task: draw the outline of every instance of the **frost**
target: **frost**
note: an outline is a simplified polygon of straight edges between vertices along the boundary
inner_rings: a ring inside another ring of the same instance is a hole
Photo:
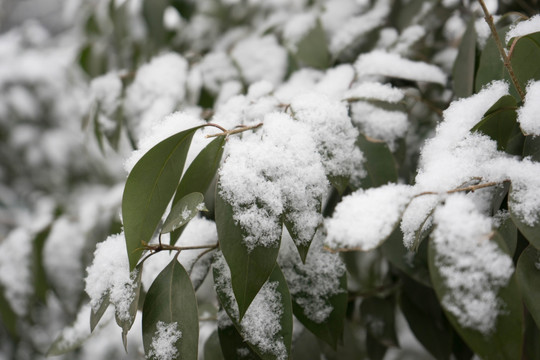
[[[302,309],[307,318],[316,323],[323,323],[330,315],[333,310],[333,308],[329,301],[335,295],[345,291],[340,286],[340,278],[345,272],[345,266],[338,254],[325,251],[322,246],[323,236],[320,231],[316,234],[310,246],[308,255],[305,264],[303,264],[288,232],[284,230],[278,261],[287,281],[291,295],[294,300]]]
[[[390,235],[401,216],[406,206],[413,196],[412,187],[407,185],[389,184],[380,187],[366,190],[359,190],[344,198],[337,206],[332,218],[326,219],[325,224],[328,235],[325,241],[325,246],[334,249],[340,249],[368,251],[377,247]]]
[[[498,291],[507,284],[514,271],[511,258],[500,250],[496,243],[490,239],[492,232],[492,224],[490,218],[479,213],[472,201],[462,194],[456,194],[451,196],[446,200],[446,204],[436,209],[434,216],[436,227],[432,235],[436,252],[435,263],[445,285],[449,290],[442,299],[442,305],[456,317],[461,326],[479,331],[487,336],[494,331],[498,315],[504,310],[505,305],[497,296]]]
[[[90,298],[90,305],[95,312],[100,306],[104,296],[108,293],[110,302],[115,306],[117,317],[121,320],[130,320],[131,317],[129,311],[130,305],[135,296],[135,279],[137,275],[137,269],[130,273],[128,259],[126,255],[126,247],[124,233],[110,236],[103,242],[97,244],[92,264],[87,269],[88,274],[85,280],[86,284],[85,290]]]
[[[446,75],[438,67],[422,62],[412,61],[404,58],[398,55],[378,50],[360,55],[355,64],[358,77],[364,77],[372,75],[380,75],[390,77],[405,79],[413,81],[432,82],[438,83],[442,85],[446,85]]]
[[[175,322],[171,323],[167,323],[160,321],[158,321],[156,330],[150,346],[150,350],[148,354],[148,358],[159,360],[171,360],[176,359],[178,355],[178,351],[175,344],[182,338],[182,332],[178,328],[178,324]]]
[[[241,329],[240,332],[245,341],[257,347],[264,353],[270,353],[280,360],[287,359],[287,351],[285,346],[283,337],[279,334],[281,327],[280,321],[283,315],[282,300],[281,295],[277,290],[278,282],[271,282],[267,281],[256,296],[239,324]],[[238,307],[233,292],[231,284],[230,271],[223,256],[219,253],[215,258],[213,265],[219,271],[219,277],[215,277],[214,282],[215,287],[218,292],[224,293],[230,305],[229,309],[235,319],[238,319]],[[221,313],[219,316],[219,323],[220,329],[230,324],[226,318],[226,314]]]
[[[514,38],[527,35],[536,32],[540,32],[540,15],[536,14],[538,15],[533,16],[527,20],[518,23],[512,26],[506,34],[505,40],[507,44],[511,39]]]
[[[527,87],[524,105],[518,109],[518,121],[520,124],[522,130],[527,134],[536,136],[540,135],[540,100],[540,81],[531,81]],[[540,26],[540,15],[538,16],[539,22],[539,28]]]
[[[220,171],[220,194],[233,208],[234,219],[248,235],[243,239],[249,250],[257,246],[275,247],[281,235],[280,216],[284,214],[293,220],[295,230],[301,243],[306,243],[311,240],[315,230],[321,219],[318,209],[327,188],[327,182],[316,145],[312,138],[310,129],[305,125],[294,120],[284,113],[270,113],[265,116],[262,129],[254,133],[246,133],[242,139],[230,138],[228,146],[228,156]]]
[[[2,286],[4,295],[15,313],[20,316],[26,315],[29,297],[33,293],[32,282],[31,264],[32,240],[31,234],[26,230],[22,228],[17,228],[9,233],[9,235],[0,241],[0,285]]]

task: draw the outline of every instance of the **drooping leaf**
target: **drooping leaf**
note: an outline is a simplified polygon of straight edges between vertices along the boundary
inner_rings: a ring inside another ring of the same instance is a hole
[[[360,306],[360,314],[368,333],[378,342],[385,347],[398,347],[399,344],[396,332],[395,321],[395,300],[392,296],[384,298],[372,297],[363,300]]]
[[[511,185],[508,197],[508,209],[510,213],[512,219],[519,230],[525,237],[530,243],[538,249],[540,249],[540,221],[537,221],[536,224],[530,225],[524,220],[520,213],[515,210],[517,204],[513,192],[513,188]]]
[[[116,312],[115,316],[116,322],[122,330],[122,339],[124,347],[127,353],[127,335],[133,324],[135,320],[137,313],[140,295],[142,285],[142,281],[143,263],[140,263],[136,268],[137,274],[135,280],[134,297],[131,302],[129,308],[129,319],[124,319],[120,318]]]
[[[484,115],[481,121],[474,126],[471,130],[471,132],[479,132],[484,134],[496,141],[498,150],[505,151],[511,135],[516,124],[517,114],[517,103],[514,97],[509,95],[505,95],[498,100]]]
[[[366,349],[368,356],[370,360],[383,360],[385,355],[387,351],[387,347],[379,342],[372,334],[371,332],[367,331],[365,339],[366,345]]]
[[[16,337],[18,335],[17,328],[17,314],[13,310],[7,299],[5,297],[4,292],[5,292],[2,286],[0,286],[0,324],[4,326],[12,336]]]
[[[189,20],[194,13],[196,9],[196,1],[194,0],[171,0],[171,6],[173,6],[180,14],[184,19]]]
[[[454,314],[444,309],[447,317],[454,328],[460,335],[468,346],[481,358],[510,360],[518,357],[521,352],[522,338],[522,316],[521,301],[515,277],[513,274],[507,284],[499,288],[496,293],[498,301],[501,301],[504,307],[497,315],[494,327],[489,333],[482,333],[481,331],[468,327],[462,326]],[[435,260],[438,256],[436,247],[430,241],[428,253],[429,266],[432,283],[440,303],[444,303],[445,296],[453,290],[447,285]],[[492,239],[483,241],[494,241],[501,250],[508,254],[508,250],[504,241],[499,234],[495,233]],[[461,276],[467,276],[466,272]],[[475,238],[470,241],[477,241]]]
[[[539,328],[540,326],[540,287],[537,285],[540,284],[540,251],[530,245],[522,253],[519,258],[516,269],[516,276],[518,285],[525,304],[528,310]]]
[[[223,152],[226,138],[223,136],[219,136],[207,145],[195,158],[182,177],[180,183],[173,199],[173,207],[177,204],[180,199],[190,193],[197,192],[204,194],[211,184],[218,170]],[[171,233],[171,244],[174,245],[182,233],[183,227]]]
[[[397,166],[393,156],[386,143],[369,140],[363,135],[359,135],[357,142],[364,155],[366,160],[364,165],[368,174],[366,178],[362,179],[361,187],[365,189],[372,187],[377,187],[392,182],[397,182]]]
[[[156,48],[151,50],[155,51],[165,42],[166,38],[166,29],[164,25],[164,14],[166,9],[170,4],[172,0],[144,0],[142,4],[142,14],[146,24],[150,39],[155,43]]]
[[[233,323],[228,326],[224,327],[218,327],[218,334],[222,352],[225,360],[259,360],[261,359],[244,340]]]
[[[218,333],[218,330],[215,330],[207,339],[204,345],[204,360],[225,360],[222,350],[222,346],[220,345],[220,341]]]
[[[250,250],[243,241],[244,233],[240,226],[234,220],[232,207],[219,195],[219,185],[216,197],[215,214],[220,248],[231,271],[232,282],[232,286],[235,297],[238,304],[240,319],[242,318],[251,303],[274,269],[279,249],[280,239],[277,239],[277,246],[272,247],[258,246]]]
[[[511,64],[520,86],[523,91],[525,91],[527,84],[530,80],[540,80],[540,69],[537,64],[540,63],[540,32],[536,32],[522,37],[516,42],[511,55]]]
[[[174,205],[164,223],[161,232],[163,234],[171,232],[187,224],[191,219],[197,215],[199,211],[205,210],[204,203],[204,195],[198,192],[194,192],[183,197]]]
[[[177,352],[175,358],[196,360],[198,352],[199,323],[196,297],[191,282],[187,273],[175,257],[162,271],[154,281],[147,293],[144,304],[142,321],[143,341],[145,352],[148,358],[154,359],[152,343],[157,335],[159,326],[173,326],[175,330],[181,332],[181,336],[173,345]]]
[[[522,358],[527,360],[540,359],[540,343],[538,340],[540,337],[540,329],[535,321],[528,312],[524,311],[526,312],[525,317],[524,341],[523,348],[523,353]]]
[[[91,309],[90,318],[90,331],[93,332],[96,327],[106,311],[110,304],[110,297],[108,292],[101,298],[101,303],[99,307],[95,312],[94,309]]]
[[[522,152],[523,157],[531,156],[530,157],[531,159],[535,161],[540,162],[540,137],[536,136],[534,136],[528,135],[530,136],[526,136],[524,141],[523,148],[523,154]]]
[[[192,138],[199,126],[183,131],[164,140],[148,151],[137,163],[128,176],[124,190],[122,204],[122,210],[125,234],[130,267],[130,271],[134,269],[142,253],[141,245],[150,241],[159,223],[164,212],[178,185]]]
[[[295,360],[305,360],[320,359],[322,354],[318,341],[317,337],[311,332],[305,329],[299,335],[295,337],[292,348],[291,358]]]
[[[48,283],[45,270],[43,263],[43,251],[46,241],[51,229],[51,226],[47,226],[47,227],[38,233],[35,237],[33,241],[33,251],[32,249],[33,263],[32,268],[34,283],[34,291],[35,295],[41,302],[46,303],[46,295],[48,288]]]
[[[330,55],[326,39],[326,35],[321,23],[317,18],[315,26],[297,43],[296,59],[301,63],[307,66],[325,70],[330,64]]]
[[[460,44],[457,57],[455,61],[452,74],[453,76],[453,85],[454,93],[457,98],[464,98],[473,94],[474,88],[474,76],[476,68],[476,40],[477,36],[475,28],[475,23],[474,19],[471,19],[468,24]]]
[[[513,257],[516,250],[517,245],[518,233],[517,228],[513,221],[511,217],[507,217],[500,225],[497,230],[503,239],[505,243],[510,255]]]

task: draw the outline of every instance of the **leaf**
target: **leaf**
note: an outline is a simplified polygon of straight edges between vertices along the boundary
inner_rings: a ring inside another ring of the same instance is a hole
[[[536,32],[519,38],[514,46],[511,58],[511,64],[519,84],[522,90],[525,91],[528,82],[532,80],[540,80],[540,67],[538,67],[538,63],[540,63],[540,32]]]
[[[86,319],[91,309],[89,305],[85,305],[80,309],[75,321],[70,325],[64,328],[60,334],[56,338],[50,346],[46,353],[47,357],[51,356],[62,355],[72,351],[78,348],[94,334],[89,331],[85,331],[79,326],[81,319]]]
[[[244,340],[234,325],[232,323],[228,326],[224,327],[218,327],[218,334],[222,352],[225,360],[259,360],[260,358],[249,346]]]
[[[135,280],[134,298],[132,300],[129,307],[129,319],[121,319],[118,315],[118,313],[115,314],[116,321],[118,325],[122,330],[122,339],[124,347],[127,354],[127,335],[133,324],[135,320],[137,314],[142,282],[143,262],[136,267],[137,274]]]
[[[531,156],[529,157],[536,162],[540,162],[540,137],[536,136],[532,136],[530,135],[525,137],[523,148],[523,157]]]
[[[530,245],[522,252],[519,258],[516,269],[516,279],[524,302],[537,325],[540,327],[540,287],[537,285],[540,284],[540,251]]]
[[[35,295],[41,302],[46,303],[46,295],[49,288],[45,270],[43,263],[43,251],[45,243],[51,230],[51,226],[50,225],[38,233],[35,237],[33,241],[33,248],[32,253],[33,261],[32,272],[33,270],[34,291]]]
[[[193,0],[171,0],[171,6],[173,6],[180,14],[184,19],[189,20],[190,20],[191,16],[195,13],[196,7],[196,2]]]
[[[505,243],[511,257],[513,257],[515,253],[517,246],[518,231],[516,226],[510,217],[507,217],[502,223],[497,230],[503,239]]]
[[[305,329],[297,336],[295,336],[294,341],[292,347],[292,351],[291,358],[295,360],[306,360],[321,359],[322,353],[317,339],[313,333]]]
[[[373,338],[386,347],[399,347],[399,343],[397,337],[395,323],[395,301],[391,296],[386,298],[370,297],[363,300],[360,306],[360,313],[368,334],[370,334]]]
[[[183,175],[173,200],[173,207],[177,204],[180,199],[186,195],[194,192],[205,193],[214,179],[220,164],[226,139],[225,136],[219,136],[211,142],[197,155]],[[182,233],[183,227],[171,233],[171,244],[174,245]]]
[[[216,196],[215,216],[220,248],[231,271],[232,282],[232,286],[235,297],[238,304],[240,319],[241,320],[253,300],[272,272],[275,266],[279,248],[280,239],[278,239],[277,246],[273,247],[256,246],[255,248],[249,251],[243,240],[244,236],[242,229],[235,222],[233,218],[233,213],[232,206],[225,201],[219,194],[219,184]]]
[[[532,226],[526,223],[521,215],[515,211],[516,202],[514,199],[513,188],[511,185],[508,197],[508,209],[510,213],[512,220],[519,230],[532,245],[539,249],[540,249],[540,221],[538,221]]]
[[[91,308],[90,318],[90,331],[93,332],[96,327],[109,306],[110,304],[110,297],[108,292],[102,297],[100,307],[95,312],[93,308],[92,310]]]
[[[481,121],[474,126],[471,130],[471,132],[479,132],[488,136],[492,139],[497,142],[497,146],[498,150],[505,151],[513,130],[516,125],[517,113],[517,103],[514,97],[509,95],[505,95],[498,100],[484,115]]]
[[[522,358],[528,360],[540,359],[540,343],[538,340],[540,337],[540,330],[534,320],[528,312],[525,317],[525,328],[523,350],[523,354]]]
[[[13,310],[10,304],[4,295],[5,291],[1,285],[0,288],[0,322],[8,331],[12,336],[16,337],[18,336],[17,327],[17,314]]]
[[[130,267],[130,272],[135,267],[142,254],[141,246],[150,241],[161,219],[164,212],[178,185],[192,138],[195,132],[200,126],[176,134],[162,141],[147,152],[137,163],[128,176],[124,190],[122,204],[122,210],[125,234]]]
[[[504,309],[500,311],[497,317],[495,328],[490,334],[484,334],[477,330],[462,326],[458,321],[454,314],[444,309],[446,315],[453,327],[458,332],[465,342],[479,357],[489,359],[505,359],[512,360],[518,358],[521,352],[522,336],[522,308],[516,281],[513,275],[506,285],[498,289],[497,297],[504,305]],[[437,266],[435,260],[437,256],[437,250],[431,241],[430,244],[428,254],[430,274],[434,289],[441,304],[447,293],[451,291],[447,286],[441,275],[441,271]],[[495,233],[493,239],[484,241],[494,241],[500,249],[507,253],[506,245],[500,235]],[[470,241],[476,241],[474,238]]]
[[[222,347],[220,345],[220,341],[218,333],[218,330],[214,330],[210,336],[209,336],[204,345],[204,355],[203,360],[223,360],[225,359],[222,351]]]
[[[330,63],[330,54],[328,48],[325,32],[319,19],[317,19],[314,27],[296,44],[297,48],[296,53],[296,59],[301,63],[307,66],[319,69],[326,69]]]
[[[474,78],[476,67],[476,36],[475,23],[474,19],[471,19],[468,24],[460,44],[457,57],[454,63],[452,75],[453,75],[453,85],[454,93],[457,98],[464,98],[473,94],[474,86]]]
[[[172,0],[144,0],[142,4],[142,15],[145,21],[150,39],[154,44],[153,52],[155,52],[165,43],[166,37],[166,30],[164,26],[164,16],[165,10],[170,4]]]
[[[385,142],[378,142],[369,140],[363,135],[359,135],[357,142],[360,149],[363,153],[366,159],[364,165],[368,175],[366,178],[362,179],[361,187],[365,189],[372,187],[378,187],[391,182],[397,182],[397,167],[394,158]]]
[[[171,232],[185,225],[201,211],[206,210],[204,206],[204,195],[198,192],[194,192],[183,197],[173,206],[170,213],[164,223],[161,233],[163,234]]]
[[[150,356],[152,342],[157,333],[158,323],[164,322],[167,326],[176,323],[178,329],[181,333],[181,337],[174,345],[178,353],[175,358],[191,360],[196,360],[198,351],[199,323],[196,297],[191,282],[187,273],[175,257],[161,272],[154,281],[147,293],[143,309],[142,326],[144,350],[149,359],[154,357]]]

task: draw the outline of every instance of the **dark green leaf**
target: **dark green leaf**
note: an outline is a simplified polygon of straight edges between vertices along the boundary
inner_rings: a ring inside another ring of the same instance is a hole
[[[373,336],[371,332],[367,331],[366,334],[366,348],[368,356],[370,360],[383,360],[385,355],[387,351],[387,347],[381,343]]]
[[[540,162],[540,137],[538,136],[532,136],[530,135],[525,137],[523,148],[523,157],[525,157],[530,156],[532,160],[539,162]]]
[[[470,132],[479,132],[484,134],[496,141],[498,150],[505,151],[509,140],[515,126],[516,126],[517,112],[517,103],[514,97],[509,95],[505,95],[498,100],[484,115],[483,119],[472,128]]]
[[[366,357],[362,348],[360,344],[362,343],[357,336],[358,328],[354,322],[347,321],[344,327],[343,344],[338,344],[337,350],[333,349],[328,345],[320,341],[320,346],[323,353],[325,359],[332,360],[359,359],[365,359]]]
[[[4,293],[5,291],[1,285],[0,288],[0,320],[1,324],[5,327],[12,336],[17,337],[17,314],[12,310],[11,306],[8,301],[5,297]]]
[[[445,309],[445,313],[447,317],[452,325],[471,349],[482,358],[491,359],[501,359],[512,360],[520,357],[522,341],[522,314],[521,301],[516,281],[513,275],[507,284],[497,290],[497,297],[504,305],[504,309],[499,312],[496,321],[495,328],[488,335],[469,327],[465,327],[461,325],[455,315]],[[433,285],[438,298],[442,302],[445,297],[451,290],[446,284],[436,263],[437,253],[437,248],[430,242],[428,254],[430,274]],[[495,233],[493,239],[483,241],[494,241],[500,249],[506,253],[508,252],[504,241],[499,234]],[[477,239],[469,239],[472,241],[480,241]],[[461,276],[468,276],[464,272]]]
[[[186,224],[201,211],[206,210],[204,206],[204,195],[198,192],[194,192],[183,197],[173,206],[170,213],[164,223],[161,232],[163,234],[173,231],[185,225]]]
[[[522,253],[519,258],[516,269],[516,276],[518,285],[525,304],[528,310],[534,319],[538,327],[540,327],[540,287],[537,285],[540,284],[540,271],[539,267],[540,261],[540,250],[538,250],[532,246],[528,246]]]
[[[288,216],[289,212],[285,213],[284,223],[295,244],[301,259],[304,264],[309,251],[311,242],[317,230],[317,227],[313,228],[310,241],[307,243],[302,242],[295,230],[294,220]],[[305,225],[306,224],[300,224],[300,226]]]
[[[298,336],[295,336],[294,342],[292,346],[292,351],[291,358],[295,360],[306,360],[321,359],[321,355],[322,355],[320,347],[318,343],[318,339],[309,331],[304,329]]]
[[[37,298],[44,303],[46,302],[46,295],[48,288],[48,283],[43,263],[43,249],[47,238],[51,230],[51,226],[47,226],[44,230],[40,231],[35,237],[33,243],[33,250],[32,254],[33,258],[33,269],[34,288],[34,292]]]
[[[508,197],[508,209],[510,213],[512,219],[519,230],[525,237],[530,243],[538,249],[540,249],[540,222],[538,221],[532,226],[526,223],[521,215],[514,210],[515,206],[517,205],[514,199],[512,186],[511,185]]]
[[[172,0],[144,0],[142,6],[142,14],[146,24],[150,38],[154,41],[156,48],[152,50],[155,52],[161,45],[165,43],[166,37],[166,30],[164,26],[164,16],[165,10],[170,4]]]
[[[94,309],[91,309],[90,318],[90,331],[93,332],[95,328],[98,324],[110,304],[110,300],[109,293],[107,293],[101,298],[101,303],[99,307],[95,312]]]
[[[528,312],[525,316],[525,325],[524,340],[522,360],[535,360],[540,359],[540,341],[537,340],[540,339],[540,330],[535,321]]]
[[[204,360],[225,360],[220,344],[220,340],[218,334],[218,330],[215,330],[209,337],[206,341],[204,345]]]
[[[142,253],[141,245],[150,241],[161,219],[164,212],[178,185],[192,137],[200,126],[183,131],[164,140],[148,151],[137,163],[128,176],[124,190],[122,204],[122,211],[130,269],[131,271],[135,267]]]
[[[211,184],[219,167],[224,148],[225,140],[225,136],[219,136],[207,145],[195,158],[182,177],[174,198],[172,203],[174,207],[181,198],[188,194],[195,192],[205,193]],[[183,228],[174,231],[171,235],[171,244],[174,245],[183,231]]]
[[[357,142],[359,147],[362,151],[366,159],[364,167],[365,166],[368,176],[362,180],[361,187],[365,189],[372,187],[377,187],[392,182],[397,182],[397,167],[394,158],[387,145],[383,142],[374,141],[367,139],[364,135],[359,135]]]
[[[299,62],[307,66],[325,70],[330,65],[330,55],[327,44],[325,32],[319,20],[317,19],[315,26],[305,35],[303,39],[298,42],[297,46],[296,57]]]
[[[476,39],[475,20],[473,17],[469,22],[460,43],[458,54],[453,67],[453,87],[455,96],[459,98],[464,98],[473,94],[474,86],[474,80],[476,60]]]
[[[148,359],[155,359],[151,354],[152,339],[157,335],[158,324],[170,325],[176,323],[176,330],[181,331],[181,338],[174,344],[178,352],[175,358],[196,360],[198,351],[199,323],[196,297],[191,282],[187,273],[175,257],[162,271],[154,281],[147,293],[143,309],[142,325],[144,349]]]
[[[243,339],[236,328],[232,323],[230,326],[222,327],[218,327],[218,331],[219,341],[221,345],[221,350],[225,359],[226,360],[259,360],[261,359],[250,347]]]
[[[349,177],[341,176],[329,176],[329,180],[332,186],[338,191],[339,195],[343,195],[349,184]]]
[[[219,185],[216,197],[215,215],[219,241],[221,250],[231,271],[233,291],[237,302],[241,319],[247,310],[253,300],[274,269],[279,249],[280,239],[276,239],[276,246],[272,247],[257,246],[250,251],[245,244],[243,239],[244,235],[241,227],[234,222],[232,206],[225,201],[219,194]]]
[[[511,217],[507,217],[500,225],[497,230],[503,239],[509,252],[510,256],[513,257],[516,250],[517,244],[518,233],[517,228],[513,221],[512,221]]]
[[[142,283],[143,262],[136,267],[137,274],[135,280],[134,297],[129,307],[129,319],[121,319],[118,315],[118,313],[115,314],[116,322],[122,330],[122,338],[124,347],[127,353],[127,335],[133,324],[135,320],[137,313]]]
[[[171,6],[173,6],[180,14],[184,19],[189,20],[194,13],[196,9],[196,4],[195,0],[171,0]]]
[[[538,65],[540,62],[540,32],[536,32],[522,37],[516,42],[511,55],[511,64],[520,86],[523,91],[525,91],[527,83],[531,80],[540,80],[540,68]]]
[[[360,315],[369,335],[370,335],[378,342],[386,347],[399,347],[395,325],[395,301],[393,297],[381,298],[375,297],[371,297],[363,300],[360,307]]]

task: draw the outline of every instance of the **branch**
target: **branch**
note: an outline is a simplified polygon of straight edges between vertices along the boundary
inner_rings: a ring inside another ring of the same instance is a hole
[[[505,66],[516,89],[521,99],[524,101],[525,95],[519,84],[511,65],[510,59],[507,55],[503,45],[500,39],[495,26],[492,15],[489,12],[485,4],[484,0],[478,0],[481,6],[484,13],[486,22],[490,28],[492,35],[497,45],[499,52],[503,59],[504,66]]]
[[[470,191],[474,192],[476,190],[484,188],[496,186],[501,184],[502,183],[510,181],[508,180],[504,180],[501,182],[489,182],[481,184],[473,185],[465,187],[453,189],[445,192],[446,194],[450,194],[460,192],[465,192]],[[427,191],[414,195],[413,198],[414,198],[426,195],[437,195],[442,194],[439,192]]]
[[[182,247],[165,244],[157,243],[159,244],[145,245],[144,248],[145,250],[154,251],[152,252],[157,252],[165,250],[174,251],[193,250],[208,249],[212,250],[218,247],[218,243],[211,245],[186,246]]]
[[[227,130],[215,124],[211,124],[214,126],[218,127],[223,131],[222,133],[206,135],[206,139],[207,138],[222,136],[227,136],[258,128],[262,126],[263,124],[264,123],[259,123],[259,124],[251,126],[244,126],[230,130]]]

